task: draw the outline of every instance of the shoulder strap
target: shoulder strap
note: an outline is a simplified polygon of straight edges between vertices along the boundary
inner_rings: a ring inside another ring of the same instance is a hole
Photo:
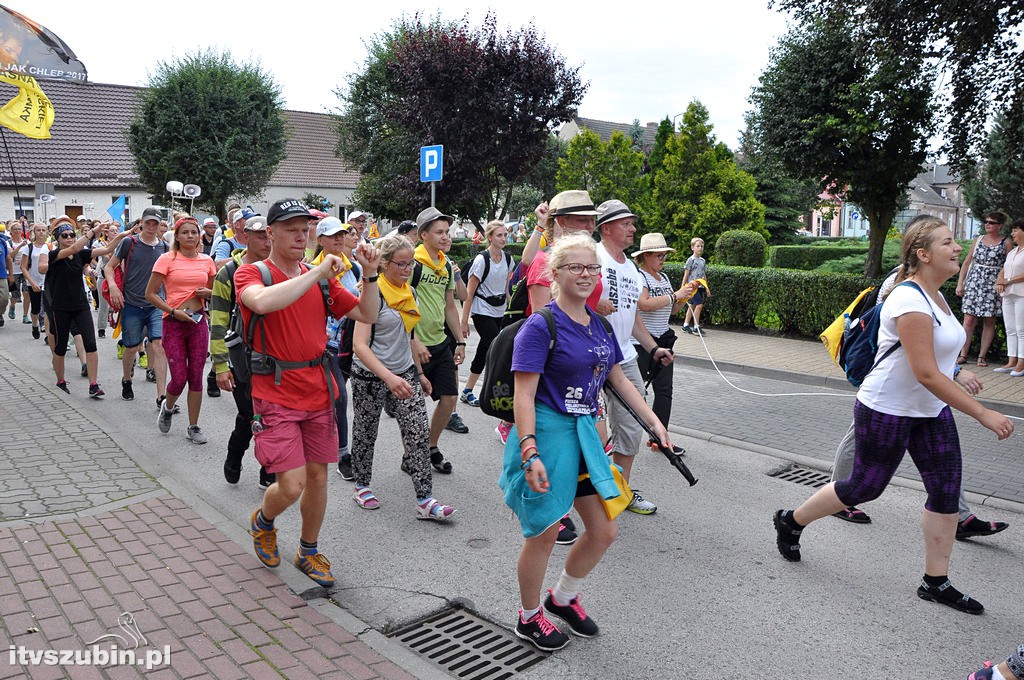
[[[484,252],[479,254],[477,257],[484,257],[484,267],[483,274],[480,281],[482,283],[486,280],[489,275],[491,260],[490,253],[485,250]]]
[[[422,275],[423,264],[417,260],[414,266],[412,274],[409,281],[411,287],[417,287]]]
[[[548,350],[548,356],[545,362],[549,361],[555,347],[557,338],[557,330],[552,310],[549,307],[545,306],[536,311],[545,319],[548,329],[550,338]]]

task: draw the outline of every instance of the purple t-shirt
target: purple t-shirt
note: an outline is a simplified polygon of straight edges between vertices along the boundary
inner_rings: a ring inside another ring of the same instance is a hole
[[[546,320],[539,314],[531,314],[517,333],[513,352],[512,371],[541,373],[537,390],[537,400],[559,412],[572,415],[596,415],[598,408],[598,396],[613,365],[621,362],[623,358],[617,342],[595,315],[591,314],[589,326],[582,326],[571,319],[552,301],[548,306],[552,309],[558,337],[549,362],[547,357],[550,337]]]

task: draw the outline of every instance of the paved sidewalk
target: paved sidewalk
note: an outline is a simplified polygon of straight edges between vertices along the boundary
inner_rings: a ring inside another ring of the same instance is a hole
[[[124,678],[145,676],[151,678],[414,678],[336,622],[336,613],[351,620],[356,633],[369,628],[324,599],[307,603],[294,589],[313,585],[287,562],[272,572],[242,547],[245,534],[231,538],[211,523],[228,524],[200,503],[204,517],[149,476],[85,413],[0,355],[0,433],[3,494],[0,501],[0,678]],[[49,650],[67,650],[81,659],[95,639],[117,633],[128,642],[109,637],[97,644],[102,649],[131,649],[154,666],[66,666],[31,663],[30,659]],[[306,595],[323,598],[326,592],[314,587]],[[123,626],[125,613],[135,621]]]

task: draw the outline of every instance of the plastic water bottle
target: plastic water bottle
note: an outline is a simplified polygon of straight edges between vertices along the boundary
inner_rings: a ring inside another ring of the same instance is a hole
[[[254,435],[259,433],[264,430],[264,426],[262,422],[262,416],[258,414],[255,414],[252,419],[251,430]]]

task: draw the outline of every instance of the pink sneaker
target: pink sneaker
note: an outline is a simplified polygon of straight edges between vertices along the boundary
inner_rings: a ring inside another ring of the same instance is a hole
[[[502,420],[496,427],[495,430],[502,444],[506,444],[512,425],[512,424]]]

